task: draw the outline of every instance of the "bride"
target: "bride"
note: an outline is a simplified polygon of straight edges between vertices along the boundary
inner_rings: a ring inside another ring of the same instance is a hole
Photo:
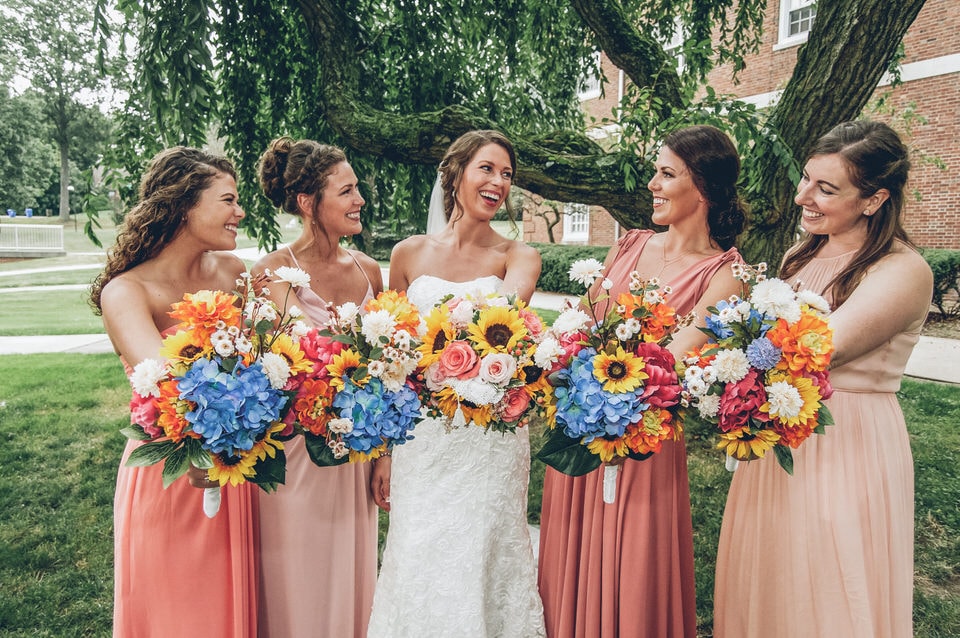
[[[374,601],[368,636],[372,638],[398,637],[528,638],[545,635],[542,608],[536,585],[535,562],[526,521],[527,490],[529,474],[529,437],[525,427],[504,435],[471,425],[448,432],[442,419],[424,419],[414,429],[414,439],[396,448],[393,457],[376,461],[371,484],[377,505],[390,512],[390,526]],[[390,267],[390,288],[407,291],[408,296],[424,313],[448,294],[504,292],[530,301],[542,266],[536,250],[520,242],[505,239],[489,225],[496,212],[507,200],[517,163],[510,141],[497,131],[471,131],[453,142],[442,161],[428,220],[428,235],[411,236],[394,246]]]

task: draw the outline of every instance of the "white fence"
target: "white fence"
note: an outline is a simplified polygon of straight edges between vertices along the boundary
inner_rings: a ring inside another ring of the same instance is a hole
[[[35,253],[64,253],[64,234],[62,225],[40,225],[0,223],[0,251],[7,253],[15,253],[27,255]]]

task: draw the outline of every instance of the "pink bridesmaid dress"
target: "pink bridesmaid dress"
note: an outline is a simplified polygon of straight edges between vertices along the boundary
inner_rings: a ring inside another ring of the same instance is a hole
[[[918,340],[923,321],[918,322],[875,350],[830,371],[830,380],[835,392],[827,403],[836,423],[821,436],[812,436],[793,452],[794,474],[787,475],[772,456],[740,465],[734,474],[724,513],[716,564],[714,636],[720,638],[839,636],[846,638],[904,638],[912,636],[914,483],[912,455],[905,423],[896,395],[909,356]],[[852,252],[832,258],[815,258],[792,278],[815,291],[822,291],[853,256]]]
[[[696,618],[692,526],[685,445],[683,440],[663,443],[662,451],[643,461],[627,460],[618,471],[616,503],[604,504],[602,496],[602,468],[581,477],[568,477],[548,467],[545,476],[541,522],[538,583],[545,610],[547,633],[552,638],[671,638],[696,636]],[[698,262],[668,283],[673,291],[668,301],[681,315],[692,311],[718,269],[740,257],[734,248]],[[619,241],[619,254],[605,275],[614,282],[611,298],[628,289],[630,274],[653,231],[632,230]]]
[[[177,636],[204,636],[208,638],[255,638],[257,624],[256,523],[257,487],[251,484],[222,488],[220,511],[212,518],[207,518],[202,509],[202,490],[191,486],[184,476],[165,489],[162,483],[162,464],[145,467],[127,467],[125,463],[131,452],[140,442],[128,441],[119,468],[114,503],[114,636],[118,638],[169,638]],[[132,370],[123,362],[128,375]]]
[[[286,481],[275,493],[261,493],[259,502],[260,538],[259,552],[260,580],[259,638],[335,637],[345,638],[366,636],[377,576],[377,510],[370,491],[371,463],[344,464],[332,467],[318,467],[310,460],[302,436],[285,443]],[[329,320],[328,304],[309,288],[296,288],[297,305],[319,327]],[[368,279],[368,289],[360,306],[373,297],[373,289]]]

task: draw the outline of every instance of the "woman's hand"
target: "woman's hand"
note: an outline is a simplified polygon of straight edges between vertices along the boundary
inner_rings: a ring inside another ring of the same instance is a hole
[[[201,469],[191,465],[187,471],[187,475],[190,485],[197,488],[203,489],[220,487],[220,483],[208,479],[208,473],[206,469]]]
[[[382,456],[373,461],[373,469],[371,477],[371,489],[374,500],[378,507],[388,512],[390,511],[390,483],[392,464],[392,459],[388,456]]]

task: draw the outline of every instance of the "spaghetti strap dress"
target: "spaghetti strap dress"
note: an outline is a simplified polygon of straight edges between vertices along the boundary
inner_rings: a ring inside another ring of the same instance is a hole
[[[142,442],[130,440],[126,445],[119,468],[114,503],[114,618],[113,635],[118,638],[169,638],[175,636],[204,636],[208,638],[255,638],[257,627],[256,525],[257,487],[248,483],[222,488],[220,511],[211,519],[202,512],[202,490],[191,486],[184,476],[164,489],[162,481],[162,463],[146,467],[126,467],[129,454]],[[124,362],[128,376],[133,370]],[[172,328],[164,332],[164,336],[176,330]]]
[[[286,481],[275,493],[260,493],[260,583],[259,638],[277,638],[323,636],[342,638],[365,636],[377,577],[377,513],[370,489],[371,463],[344,464],[332,467],[318,467],[309,459],[302,436],[285,442]],[[307,287],[295,288],[298,306],[315,325],[322,326],[330,320],[329,304]],[[361,306],[374,296],[371,282],[367,278],[367,289]]]
[[[772,456],[739,465],[733,477],[723,517],[716,564],[714,635],[720,638],[839,636],[846,638],[900,638],[913,636],[912,621],[913,570],[914,470],[907,429],[896,395],[910,354],[920,335],[922,319],[874,350],[829,372],[834,395],[826,402],[836,422],[822,435],[812,436],[793,452],[794,475],[784,473]],[[852,252],[834,258],[814,258],[791,279],[820,292],[853,256]]]
[[[580,477],[571,477],[547,467],[542,502],[538,583],[545,610],[547,633],[550,638],[672,638],[697,636],[692,527],[685,444],[681,440],[664,442],[660,452],[643,461],[627,460],[617,473],[616,503],[605,505],[602,495],[602,468]],[[667,283],[673,289],[668,301],[681,314],[689,313],[697,304],[715,273],[726,264],[740,260],[738,252],[734,248],[697,262]],[[605,275],[613,281],[610,298],[628,290],[631,272],[653,231],[632,229],[619,242],[619,253]]]

